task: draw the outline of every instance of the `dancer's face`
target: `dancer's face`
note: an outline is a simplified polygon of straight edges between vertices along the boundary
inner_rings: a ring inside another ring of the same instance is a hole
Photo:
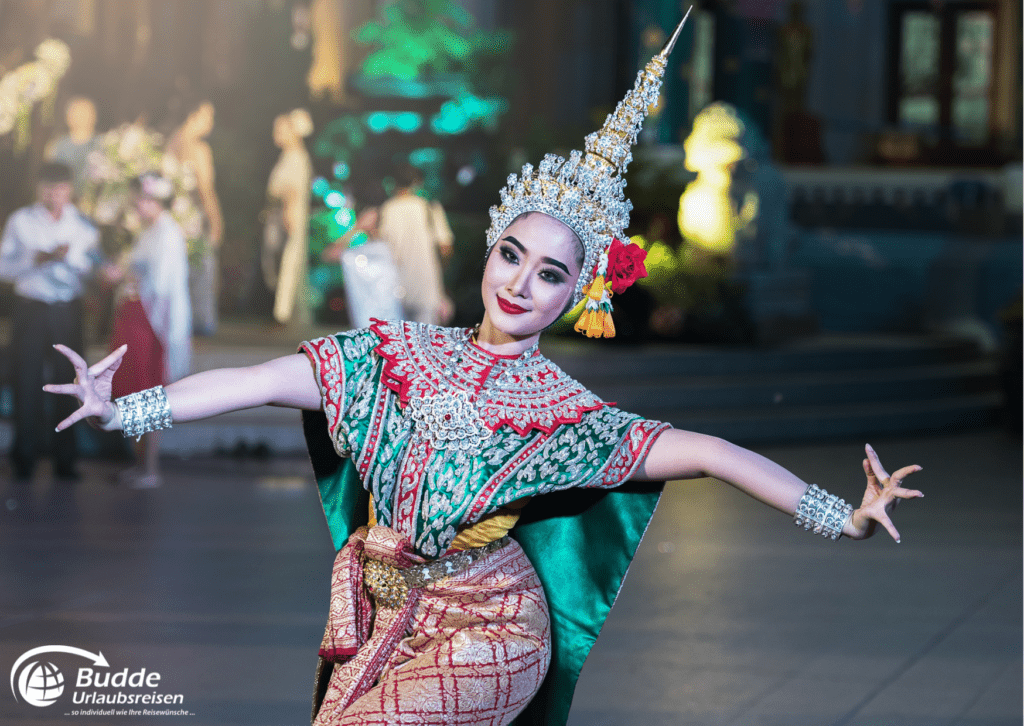
[[[495,328],[513,337],[520,338],[537,334],[557,320],[571,300],[583,259],[582,245],[572,230],[556,219],[541,213],[535,213],[517,219],[503,231],[491,251],[486,264],[482,284],[482,294],[486,315]]]

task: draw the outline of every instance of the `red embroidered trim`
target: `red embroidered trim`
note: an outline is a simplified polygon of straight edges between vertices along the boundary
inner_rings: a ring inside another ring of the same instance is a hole
[[[392,394],[389,388],[379,387],[377,392],[372,411],[370,424],[367,429],[361,452],[356,463],[360,478],[365,481],[368,475],[369,469],[377,454],[382,432],[385,409]]]
[[[344,365],[337,341],[332,335],[304,342],[300,345],[300,350],[306,354],[314,364],[316,377],[321,393],[323,410],[327,418],[330,435],[333,441],[337,427],[343,416],[346,404],[344,392]]]
[[[413,398],[430,396],[445,387],[455,387],[479,396],[478,411],[488,430],[495,431],[504,424],[523,437],[535,429],[550,435],[561,425],[579,423],[585,413],[610,406],[537,352],[505,379],[507,383],[492,396],[484,386],[495,366],[510,365],[509,359],[490,354],[475,346],[467,345],[461,353],[462,361],[452,373],[450,361],[455,352],[455,330],[413,323],[373,320],[369,328],[382,339],[374,350],[383,360],[382,383],[397,394],[403,408]]]
[[[651,447],[663,431],[672,428],[670,424],[652,420],[641,419],[633,423],[617,448],[608,459],[605,468],[589,482],[583,485],[588,487],[609,488],[615,487],[630,479],[645,459]]]
[[[409,450],[404,457],[398,475],[392,505],[392,528],[398,532],[411,535],[416,529],[416,518],[420,511],[428,462],[433,454],[433,450],[428,440],[417,435],[413,440]]]

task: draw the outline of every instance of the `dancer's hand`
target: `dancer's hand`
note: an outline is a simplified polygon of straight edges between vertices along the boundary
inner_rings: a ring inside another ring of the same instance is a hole
[[[878,524],[882,525],[896,541],[900,543],[900,536],[891,519],[891,514],[900,500],[924,497],[923,493],[917,490],[903,488],[902,484],[906,477],[921,470],[920,466],[914,465],[903,467],[890,475],[886,473],[876,453],[870,445],[866,445],[865,449],[867,457],[862,462],[867,479],[867,485],[860,508],[855,510],[845,533],[855,539],[862,539],[872,535]]]
[[[58,424],[56,430],[61,431],[83,419],[88,419],[90,423],[104,430],[120,430],[120,418],[116,407],[111,401],[112,379],[127,349],[127,345],[123,345],[89,368],[80,355],[66,346],[60,344],[53,346],[72,363],[76,373],[75,383],[66,384],[50,384],[43,387],[44,391],[51,393],[76,396],[81,404],[80,408]]]

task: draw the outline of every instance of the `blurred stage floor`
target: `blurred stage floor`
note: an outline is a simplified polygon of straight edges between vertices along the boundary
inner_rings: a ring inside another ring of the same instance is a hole
[[[927,497],[901,506],[897,519],[904,543],[897,545],[882,534],[867,542],[829,542],[795,529],[786,517],[708,479],[670,485],[609,620],[583,672],[570,721],[571,726],[824,726],[1001,726],[1021,723],[1022,643],[1021,612],[1021,442],[995,429],[965,434],[888,440],[875,447],[888,467],[919,462],[925,469],[913,479]],[[142,691],[181,695],[188,718],[160,717],[160,724],[299,726],[308,722],[309,694],[326,612],[333,552],[306,460],[280,457],[261,462],[203,458],[167,461],[164,488],[134,492],[114,485],[115,464],[84,461],[86,480],[74,488],[52,483],[43,471],[30,488],[0,481],[0,668],[5,677],[21,655],[40,646],[65,645],[104,655],[112,672],[159,672],[159,687]],[[811,446],[759,447],[758,451],[848,499],[859,495],[862,478],[857,444],[821,444]],[[0,699],[0,723],[40,726],[82,723],[153,724],[156,717],[70,716],[74,691],[76,670],[91,665],[79,655],[54,653],[32,657],[52,663],[65,675],[65,691],[54,705],[38,708],[15,701],[7,684]]]

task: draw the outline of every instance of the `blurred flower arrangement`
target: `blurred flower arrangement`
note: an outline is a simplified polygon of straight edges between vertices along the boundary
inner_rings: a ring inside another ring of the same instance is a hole
[[[141,223],[133,206],[130,185],[133,179],[147,172],[156,172],[166,179],[173,188],[169,205],[170,212],[182,229],[187,240],[189,257],[194,259],[201,255],[206,244],[202,212],[195,199],[196,181],[191,169],[163,150],[164,139],[161,134],[148,130],[138,123],[125,124],[102,135],[97,150],[89,154],[85,186],[79,208],[104,229],[106,252],[113,252],[126,244],[128,235],[135,235],[140,231]]]
[[[0,136],[15,130],[14,152],[21,154],[27,147],[30,133],[32,111],[35,105],[41,102],[44,115],[52,117],[58,82],[68,70],[71,60],[70,50],[66,44],[56,39],[45,39],[35,50],[36,60],[24,63],[3,76],[0,80]]]

